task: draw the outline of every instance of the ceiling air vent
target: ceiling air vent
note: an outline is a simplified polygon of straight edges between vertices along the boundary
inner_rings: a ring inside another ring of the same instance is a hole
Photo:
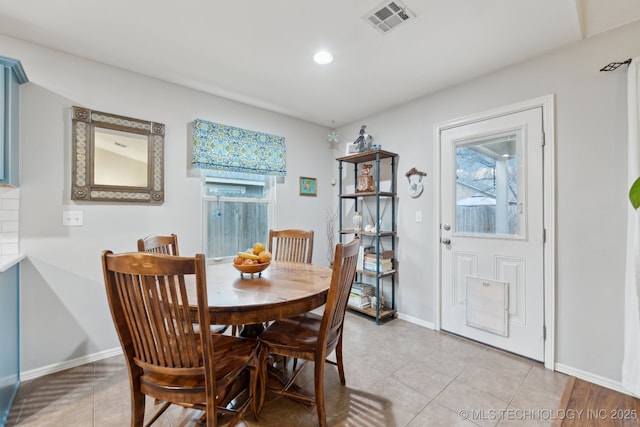
[[[398,0],[388,1],[381,4],[365,15],[361,18],[382,33],[386,33],[412,18],[416,16],[409,10]]]

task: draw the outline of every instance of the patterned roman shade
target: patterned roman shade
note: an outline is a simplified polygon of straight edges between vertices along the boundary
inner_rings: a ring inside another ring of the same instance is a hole
[[[264,133],[211,122],[200,119],[196,119],[193,124],[193,154],[192,163],[195,168],[280,176],[286,176],[286,148],[284,137],[275,136]]]

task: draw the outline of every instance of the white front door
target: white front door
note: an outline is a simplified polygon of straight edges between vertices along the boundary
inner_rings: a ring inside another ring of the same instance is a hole
[[[441,187],[441,329],[540,361],[544,361],[544,280],[543,141],[542,108],[538,107],[441,130]]]

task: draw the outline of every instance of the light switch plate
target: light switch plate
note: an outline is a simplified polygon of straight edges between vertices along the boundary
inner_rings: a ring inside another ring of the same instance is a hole
[[[83,211],[63,211],[63,217],[62,222],[63,226],[83,226]]]
[[[418,223],[422,222],[422,211],[416,211],[415,217],[415,221]]]

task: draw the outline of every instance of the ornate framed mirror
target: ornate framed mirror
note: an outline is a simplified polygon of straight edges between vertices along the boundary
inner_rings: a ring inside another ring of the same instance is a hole
[[[162,204],[164,200],[164,124],[111,114],[74,106],[72,110],[72,175],[71,196],[72,200]]]

